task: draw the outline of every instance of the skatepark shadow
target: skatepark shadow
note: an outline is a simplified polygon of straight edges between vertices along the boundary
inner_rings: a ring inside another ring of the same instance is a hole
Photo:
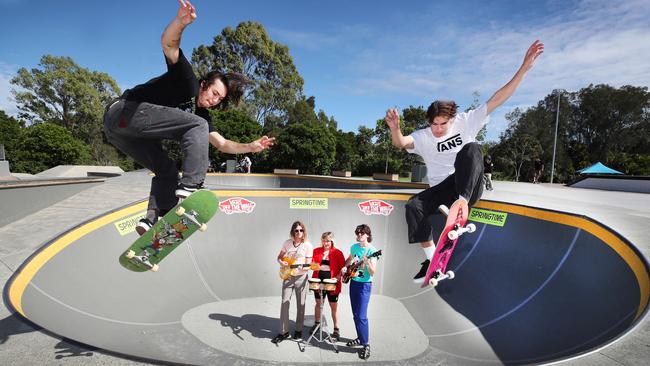
[[[266,339],[270,340],[275,337],[278,333],[279,318],[268,317],[256,314],[246,314],[240,317],[219,313],[211,313],[209,318],[218,322],[221,326],[230,328],[232,332],[239,340],[243,342],[247,341],[241,333],[245,331],[253,337],[261,339]],[[352,347],[348,347],[344,344],[352,339],[342,337],[337,344],[339,352],[344,353],[358,353],[360,349]],[[310,343],[310,347],[332,348],[331,346],[320,344],[313,339]],[[309,338],[309,327],[303,328],[303,343]],[[295,329],[295,321],[290,320],[289,325],[291,335]]]
[[[471,322],[503,364],[525,364],[546,362],[560,359],[593,349],[622,333],[632,322],[640,301],[634,275],[626,264],[595,236],[578,232],[575,228],[547,222],[540,223],[530,218],[508,215],[510,230],[490,228],[478,243],[475,236],[459,241],[448,266],[457,274],[453,281],[443,281],[435,288],[438,295],[457,312]],[[617,287],[620,282],[632,285]],[[579,286],[575,278],[580,278],[582,282]],[[617,296],[607,296],[614,292]]]
[[[246,341],[240,334],[243,330],[251,334],[250,335],[256,338],[266,338],[270,340],[277,335],[278,324],[280,320],[277,318],[273,318],[255,314],[246,314],[240,317],[228,315],[228,314],[214,313],[209,315],[209,318],[218,322],[224,327],[228,327],[231,328],[233,334],[242,341]],[[290,329],[295,329],[295,322],[291,320],[289,325]]]
[[[93,356],[93,351],[96,351],[98,348],[81,343],[65,338],[55,345],[56,354],[55,359],[61,359],[71,357],[78,357],[82,356],[87,357]]]
[[[0,320],[0,345],[4,345],[11,336],[27,333],[38,331],[42,329],[42,328],[15,314]]]

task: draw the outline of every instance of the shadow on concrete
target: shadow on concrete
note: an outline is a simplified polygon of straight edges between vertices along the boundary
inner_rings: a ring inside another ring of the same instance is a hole
[[[33,332],[41,330],[42,328],[30,322],[19,315],[14,314],[0,320],[0,345],[5,344],[10,337],[15,335]]]

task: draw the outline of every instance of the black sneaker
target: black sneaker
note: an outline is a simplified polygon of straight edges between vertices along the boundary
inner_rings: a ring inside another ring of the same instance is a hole
[[[287,333],[281,334],[276,335],[271,341],[272,343],[277,344],[290,337],[288,331]]]
[[[295,331],[293,337],[293,339],[298,339],[298,340],[302,339],[302,331]]]
[[[364,345],[362,349],[359,352],[359,358],[363,359],[364,360],[368,359],[370,356],[370,346],[368,345]]]
[[[136,232],[141,236],[147,231],[155,224],[146,218],[142,218],[138,223],[135,228]]]
[[[180,182],[175,192],[176,197],[177,197],[181,200],[185,199],[194,192],[198,190],[203,188],[203,184],[189,185],[184,184]]]
[[[346,346],[351,347],[353,347],[361,344],[359,338],[354,339],[346,343]]]
[[[422,284],[424,281],[424,276],[425,278],[430,263],[430,259],[428,259],[421,263],[421,267],[418,273],[414,276],[413,281],[414,283],[418,284]]]

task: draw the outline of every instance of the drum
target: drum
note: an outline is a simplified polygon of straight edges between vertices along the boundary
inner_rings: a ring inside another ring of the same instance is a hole
[[[337,279],[335,278],[331,279],[323,279],[322,281],[324,285],[324,290],[327,292],[332,292],[336,290],[337,284]]]
[[[309,283],[309,290],[314,291],[319,291],[321,286],[321,279],[315,278],[310,278],[308,279]]]

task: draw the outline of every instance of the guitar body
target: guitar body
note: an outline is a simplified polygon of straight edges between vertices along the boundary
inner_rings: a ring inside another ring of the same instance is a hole
[[[342,276],[342,283],[347,283],[351,280],[349,279],[356,277],[359,271],[359,269],[363,263],[364,263],[362,258],[361,260],[354,262],[347,266],[346,267],[346,271]],[[379,258],[382,254],[382,250],[378,250],[369,256],[367,256],[367,258],[371,258],[375,257]]]

